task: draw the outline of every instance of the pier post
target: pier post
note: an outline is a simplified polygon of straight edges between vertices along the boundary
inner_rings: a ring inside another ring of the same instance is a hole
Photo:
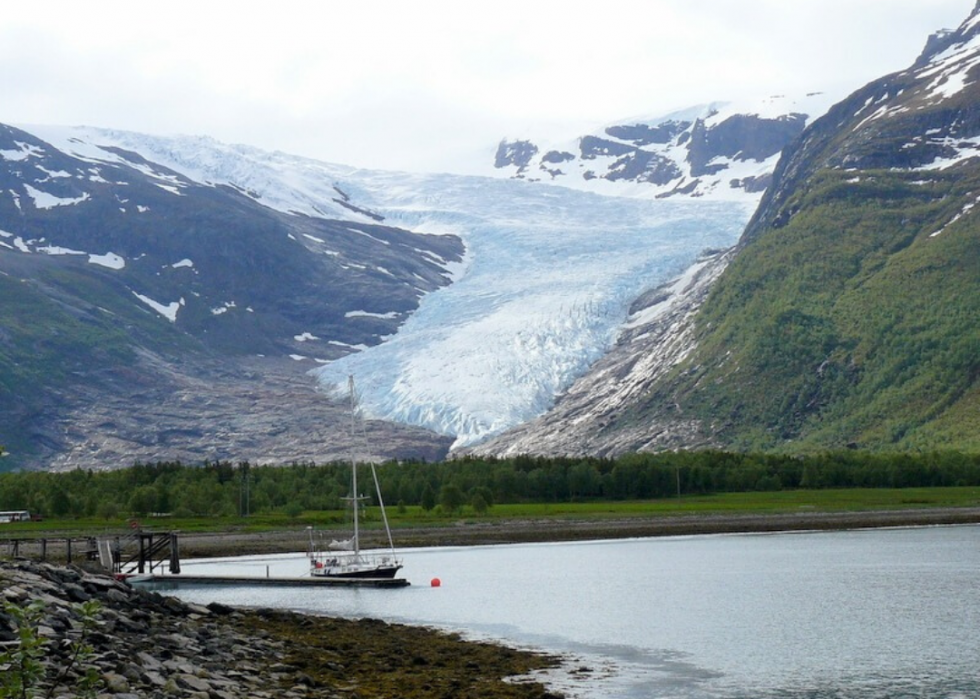
[[[42,537],[41,542],[41,561],[46,561],[47,553],[47,539]]]
[[[72,563],[72,541],[70,537],[66,539],[66,551],[67,563],[70,564]]]
[[[178,536],[176,532],[170,532],[170,571],[169,569],[170,574],[180,574],[180,565],[178,541]]]

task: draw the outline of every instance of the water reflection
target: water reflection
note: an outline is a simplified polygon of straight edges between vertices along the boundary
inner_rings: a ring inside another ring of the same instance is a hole
[[[300,611],[349,617],[370,617],[459,631],[469,636],[567,654],[568,664],[553,680],[556,688],[578,697],[669,697],[735,699],[951,698],[980,696],[976,665],[980,652],[980,598],[976,582],[980,573],[980,527],[932,528],[776,535],[714,536],[601,542],[407,550],[405,574],[416,584],[404,590],[182,587],[174,592],[189,601],[286,607]],[[302,575],[306,559],[298,555],[185,564],[185,573],[253,575]],[[442,579],[442,588],[427,587],[433,576]]]

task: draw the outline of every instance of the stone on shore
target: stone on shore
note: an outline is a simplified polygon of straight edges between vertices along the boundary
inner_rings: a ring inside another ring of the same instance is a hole
[[[355,621],[305,616],[277,609],[246,610],[219,605],[188,605],[176,598],[133,588],[112,578],[75,568],[26,561],[0,562],[0,600],[24,608],[36,600],[45,604],[37,632],[44,638],[43,677],[36,688],[41,696],[75,697],[78,683],[89,668],[95,668],[100,680],[99,699],[149,698],[154,699],[236,699],[240,698],[317,699],[464,697],[543,699],[556,696],[534,681],[509,682],[503,679],[556,665],[556,659],[486,643],[467,643],[450,634],[370,620]],[[16,652],[17,638],[14,617],[0,610],[0,651]],[[92,629],[84,636],[80,602],[94,600],[101,606]],[[72,643],[81,639],[93,649],[82,667],[71,666]],[[12,668],[0,665],[0,672],[12,672]]]

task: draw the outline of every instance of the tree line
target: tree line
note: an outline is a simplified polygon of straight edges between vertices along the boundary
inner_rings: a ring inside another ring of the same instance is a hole
[[[444,462],[394,461],[376,465],[386,506],[418,506],[452,512],[468,504],[479,513],[498,503],[642,500],[717,493],[832,488],[891,488],[980,485],[980,456],[954,452],[888,454],[846,451],[804,456],[735,453],[720,451],[695,451],[652,454],[630,454],[617,457],[550,458],[526,456],[499,458],[469,456]],[[178,461],[161,461],[113,471],[25,472],[0,474],[0,510],[27,510],[48,517],[120,517],[164,513],[176,516],[227,516],[281,512],[298,515],[304,511],[341,510],[349,493],[350,465],[345,463],[296,463],[287,466],[255,465],[248,462],[208,461],[200,465],[185,465]],[[367,471],[360,474],[361,494],[378,500]]]

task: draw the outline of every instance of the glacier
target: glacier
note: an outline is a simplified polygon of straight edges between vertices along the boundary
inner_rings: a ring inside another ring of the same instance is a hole
[[[522,182],[447,175],[411,175],[363,172],[345,183],[355,200],[384,215],[389,224],[420,232],[458,234],[468,249],[467,267],[456,283],[425,296],[418,310],[387,341],[314,370],[320,381],[329,386],[345,387],[348,374],[356,376],[361,406],[369,416],[419,425],[456,438],[454,448],[470,446],[545,412],[560,393],[613,345],[628,316],[630,303],[644,291],[668,281],[695,263],[700,252],[734,244],[755,208],[757,201],[654,200],[604,196],[558,187]]]
[[[346,391],[347,375],[355,375],[361,409],[370,417],[412,424],[455,437],[455,448],[472,445],[545,412],[557,396],[613,345],[628,319],[630,303],[645,291],[684,273],[704,250],[733,246],[758,203],[758,196],[654,199],[615,196],[545,184],[476,176],[370,171],[196,137],[160,137],[103,129],[29,126],[24,128],[62,150],[97,162],[121,158],[106,146],[128,149],[197,183],[232,186],[263,204],[290,214],[365,222],[380,214],[388,225],[428,234],[458,234],[468,250],[463,264],[440,261],[453,283],[424,297],[417,311],[392,335],[374,347],[351,347],[352,353],[311,371],[326,390]],[[175,185],[173,175],[148,169],[166,186]],[[356,211],[340,204],[338,196],[357,204]]]

